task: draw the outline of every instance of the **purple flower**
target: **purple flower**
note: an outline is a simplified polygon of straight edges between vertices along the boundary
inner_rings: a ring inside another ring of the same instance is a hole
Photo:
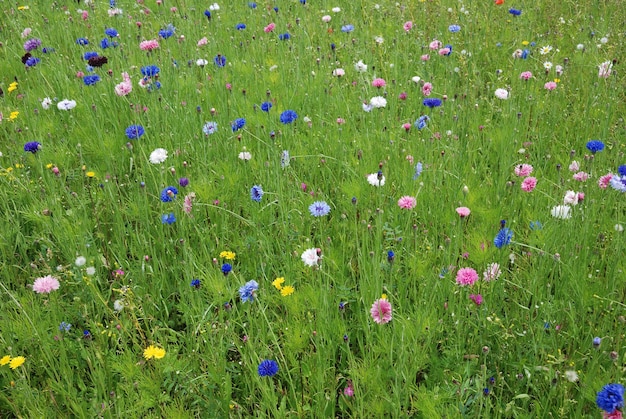
[[[33,154],[37,152],[37,151],[41,149],[41,145],[39,142],[35,141],[30,141],[32,142],[27,142],[24,146],[24,151],[33,153]]]

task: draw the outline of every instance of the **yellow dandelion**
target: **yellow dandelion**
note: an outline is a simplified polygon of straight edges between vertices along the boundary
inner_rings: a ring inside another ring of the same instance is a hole
[[[0,366],[3,366],[10,363],[11,359],[12,358],[8,355],[6,355],[0,359]]]
[[[54,165],[50,163],[46,165],[46,167],[47,169],[51,169],[53,166]]]
[[[22,10],[29,10],[29,6],[18,6],[18,8],[17,9],[21,11]]]
[[[222,251],[219,256],[222,258],[229,260],[234,260],[236,256],[236,253],[229,251]]]
[[[387,296],[384,292],[381,296],[381,299],[387,300]]]
[[[86,172],[86,176],[90,178],[96,177],[95,176],[95,172],[91,171],[87,171],[89,172]]]
[[[282,277],[277,277],[272,283],[272,284],[276,289],[280,290],[282,289],[282,285],[285,281],[286,280]]]
[[[25,357],[21,356],[17,356],[19,357],[12,358],[9,364],[9,365],[11,369],[15,369],[22,365],[25,361]]]
[[[289,296],[295,292],[295,288],[293,286],[289,285],[287,285],[280,290],[282,296],[287,297],[285,296]]]
[[[7,90],[9,93],[17,89],[18,85],[18,83],[17,82],[13,82],[8,86]]]
[[[529,45],[529,41],[525,40],[523,42],[522,40],[522,45],[526,46]]]
[[[19,113],[19,111],[14,111],[10,113],[9,120],[13,121],[14,120],[18,117]]]
[[[144,350],[143,355],[146,360],[153,359],[151,358],[159,359],[163,358],[165,356],[166,352],[163,348],[160,348],[153,345],[150,345]]]
[[[21,164],[17,163],[15,164],[15,168],[19,169],[25,167]]]
[[[555,78],[554,81],[554,82],[559,83],[560,81],[560,79],[559,78]]]

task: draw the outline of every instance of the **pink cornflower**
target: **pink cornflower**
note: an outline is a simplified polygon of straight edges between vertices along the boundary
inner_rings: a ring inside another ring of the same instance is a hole
[[[483,298],[481,294],[470,294],[469,297],[469,299],[473,301],[477,306],[480,306],[483,302]]]
[[[414,157],[411,155],[407,155],[405,159],[409,162],[409,164],[413,165],[414,161]],[[410,124],[409,125],[410,127]]]
[[[556,82],[552,81],[545,83],[544,88],[550,91],[555,90],[557,86]]]
[[[59,289],[60,285],[58,279],[50,275],[38,278],[34,281],[33,286],[33,291],[40,294],[49,293],[54,290]]]
[[[469,216],[471,212],[469,208],[465,207],[460,207],[456,208],[456,210],[457,214],[462,218],[465,218]]]
[[[412,29],[413,25],[412,21],[408,21],[404,23],[403,28],[406,32],[408,32]]]
[[[115,86],[115,93],[119,96],[125,96],[129,94],[132,90],[132,83],[128,74],[128,73],[124,72],[123,74],[122,72],[123,81]]]
[[[370,313],[374,321],[379,324],[385,324],[392,320],[392,307],[390,303],[385,299],[382,298],[375,301],[370,309]]]
[[[580,166],[578,162],[576,161],[571,161],[573,162],[569,165],[568,169],[573,172],[577,172],[580,168]]]
[[[439,48],[438,54],[441,56],[445,56],[450,54],[451,50],[450,48],[441,48],[440,50]]]
[[[608,186],[612,177],[613,177],[613,174],[609,173],[599,178],[598,182],[598,186],[602,189],[606,189]]]
[[[587,180],[589,176],[589,174],[583,171],[579,171],[581,172],[578,172],[573,175],[573,179],[579,181],[583,182]]]
[[[611,74],[612,69],[612,65],[613,65],[611,61],[606,61],[599,65],[598,77],[603,78],[608,78]]]
[[[265,33],[269,33],[273,31],[276,25],[274,23],[270,23],[270,24],[263,28]]]
[[[207,44],[208,42],[208,41],[207,37],[204,37],[197,42],[197,46],[202,46]]]
[[[431,57],[427,54],[423,54],[425,55],[421,55],[420,60],[423,61],[428,61],[430,58]]]
[[[194,200],[196,196],[194,192],[191,193],[185,196],[184,200],[183,209],[186,214],[191,214],[193,202],[193,198]]]
[[[404,123],[402,127],[404,128],[407,133],[411,128],[411,124],[409,123]]]
[[[81,16],[84,21],[86,21],[88,19],[89,15],[88,11],[84,10],[86,11],[82,11]]]
[[[422,91],[423,95],[428,96],[431,94],[432,90],[432,84],[428,82],[426,82],[422,87]]]
[[[416,198],[415,198],[411,196],[402,196],[398,201],[398,205],[401,209],[405,209],[409,210],[413,209],[416,205]]]
[[[350,397],[354,396],[354,390],[353,385],[351,380],[348,380],[348,384],[347,385],[344,389],[344,395],[348,397]]]
[[[537,183],[537,179],[534,177],[527,177],[522,181],[521,188],[522,190],[526,192],[531,192],[535,188]]]
[[[340,117],[336,119],[336,123],[339,125],[342,125],[346,123],[344,122],[346,122],[344,118],[340,118]]]
[[[151,51],[160,47],[159,46],[158,40],[154,39],[153,40],[149,40],[143,41],[140,43],[140,49],[144,51]]]
[[[377,88],[381,88],[386,86],[386,82],[384,79],[380,78],[377,78],[372,81],[372,86]]]
[[[514,170],[516,176],[523,177],[529,176],[532,172],[533,170],[533,166],[528,164],[523,164],[516,166]]]
[[[520,79],[527,81],[533,77],[532,73],[529,71],[525,71],[520,74]]]
[[[398,95],[398,99],[401,100],[406,100],[407,98],[407,94],[406,92],[402,92]]]
[[[429,48],[432,50],[437,50],[443,46],[442,42],[437,40],[433,40],[429,45]]]
[[[345,75],[345,70],[341,68],[336,68],[338,69],[333,70],[332,75],[336,77],[341,77]]]
[[[578,192],[577,195],[578,193],[578,202],[582,202],[584,200],[585,196],[586,195],[582,192]]]
[[[473,285],[479,278],[477,272],[472,268],[462,268],[457,271],[456,283],[462,286],[469,285]]]
[[[497,263],[492,263],[488,265],[486,269],[483,273],[483,279],[485,282],[489,282],[498,279],[501,274],[500,265]]]
[[[566,193],[563,201],[565,205],[577,205],[578,203],[578,194],[575,192],[570,190],[566,192]]]
[[[84,76],[84,72],[80,71],[79,70],[76,74],[76,77],[79,78],[83,78]]]

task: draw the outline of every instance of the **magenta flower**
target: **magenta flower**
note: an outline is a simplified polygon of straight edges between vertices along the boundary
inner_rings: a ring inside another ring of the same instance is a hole
[[[392,307],[390,303],[385,299],[382,298],[375,301],[370,309],[370,313],[374,321],[379,324],[385,324],[392,320]]]
[[[525,71],[520,74],[520,79],[527,81],[533,77],[532,73],[529,71]]]
[[[433,87],[431,83],[427,82],[422,86],[422,91],[423,95],[428,96],[431,94],[432,88]]]
[[[555,90],[557,86],[556,82],[552,81],[545,83],[544,88],[550,91]]]
[[[403,28],[406,32],[408,32],[412,29],[413,25],[412,21],[408,21],[404,23]]]
[[[411,196],[402,196],[398,201],[398,205],[401,209],[405,209],[409,210],[413,209],[416,205],[416,198],[415,198]]]
[[[478,306],[480,306],[483,302],[483,298],[481,294],[470,294],[469,298]]]
[[[380,78],[377,78],[372,81],[372,86],[377,88],[381,88],[386,86],[386,82],[384,79]]]
[[[537,179],[534,177],[527,177],[522,181],[521,188],[522,190],[526,192],[531,192],[535,188],[537,183]]]
[[[457,284],[462,285],[460,286],[473,285],[479,278],[477,272],[472,268],[460,268],[457,272],[456,280]]]
[[[606,189],[609,186],[611,178],[613,177],[613,174],[609,173],[599,178],[598,182],[598,186],[602,189]]]
[[[456,210],[457,214],[462,218],[465,218],[469,216],[471,212],[469,208],[465,207],[460,207],[456,208]]]
[[[44,294],[50,293],[51,291],[59,289],[60,285],[58,279],[50,275],[38,278],[34,281],[33,286],[33,290],[37,293]]]

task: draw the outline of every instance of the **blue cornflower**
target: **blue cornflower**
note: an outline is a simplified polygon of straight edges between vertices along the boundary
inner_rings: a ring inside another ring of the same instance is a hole
[[[602,151],[605,147],[604,143],[602,141],[596,140],[592,140],[588,142],[587,141],[586,148],[594,154],[599,151]]]
[[[619,175],[622,176],[626,176],[626,165],[620,165],[617,170]]]
[[[246,121],[245,118],[236,118],[231,124],[232,131],[235,132],[241,129],[245,126]]]
[[[621,410],[624,404],[624,388],[622,384],[613,383],[604,386],[597,394],[596,402],[599,408],[603,409],[606,413],[612,413],[619,409]]]
[[[87,61],[92,58],[97,57],[99,54],[96,52],[91,51],[89,52],[84,53],[83,58],[83,59]]]
[[[271,102],[263,102],[260,107],[262,111],[266,112],[270,112],[269,111],[272,107],[273,106]]]
[[[321,217],[326,215],[329,214],[329,213],[331,209],[329,205],[324,201],[316,201],[309,206],[309,210],[312,216],[317,217]]]
[[[40,61],[40,59],[36,57],[30,57],[26,60],[25,65],[28,67],[33,67],[37,65]]]
[[[201,281],[198,279],[193,279],[190,284],[193,287],[197,289],[199,289],[201,285]]]
[[[354,25],[348,24],[349,25],[344,25],[341,27],[341,31],[345,33],[349,33],[353,31],[354,29]]]
[[[435,98],[427,98],[423,100],[423,105],[428,107],[431,108],[437,107],[441,106],[442,102],[441,99]]]
[[[106,49],[110,47],[116,47],[117,45],[117,43],[109,40],[108,38],[103,38],[100,43],[100,45],[102,49]]]
[[[424,115],[419,117],[414,124],[416,128],[417,128],[420,130],[426,127],[428,122],[431,119],[426,115]]]
[[[601,344],[601,338],[599,337],[594,337],[592,341],[592,344],[594,348],[598,348]]]
[[[90,73],[94,72],[94,67],[90,65],[87,65],[85,66],[86,72]]]
[[[461,29],[461,27],[459,25],[455,24],[451,25],[450,25],[448,29],[450,33],[456,33],[460,31]]]
[[[222,55],[219,54],[214,57],[214,64],[218,67],[224,67],[226,64],[226,57]]]
[[[258,367],[258,372],[259,376],[263,377],[268,376],[273,376],[277,374],[279,369],[278,365],[275,361],[266,359],[266,360],[261,361],[261,362]]]
[[[161,217],[162,224],[166,224],[170,225],[174,223],[176,220],[174,213],[170,213],[168,214],[163,214]]]
[[[150,66],[145,66],[141,67],[141,74],[146,77],[153,77],[159,74],[160,70],[159,66],[153,65],[148,65]]]
[[[175,31],[175,27],[171,24],[169,24],[163,29],[159,31],[159,36],[164,39],[166,39],[172,36],[174,36],[173,35]]]
[[[204,11],[204,15],[206,16],[209,21],[210,21],[212,16],[211,17],[211,13],[208,9]]]
[[[160,196],[160,200],[163,202],[170,202],[174,199],[175,199],[178,192],[177,188],[176,188],[172,186],[168,186],[162,190]]]
[[[287,150],[283,150],[281,154],[281,163],[280,161],[281,168],[285,168],[285,167],[289,166],[290,162],[290,158],[289,151]]]
[[[106,35],[112,38],[116,37],[120,36],[119,35],[118,31],[113,28],[108,28],[104,31]]]
[[[522,11],[517,9],[511,8],[510,10],[509,8],[509,13],[515,16],[518,16],[522,14]]]
[[[62,332],[69,332],[70,328],[71,330],[72,325],[64,321],[62,322],[61,322],[59,326],[59,330]]]
[[[251,9],[255,9],[257,8],[257,4],[254,2],[249,2],[248,5]]]
[[[255,280],[251,280],[239,288],[240,299],[244,302],[254,302],[255,293],[258,289],[258,284]]]
[[[83,78],[83,80],[84,84],[88,86],[93,85],[98,82],[100,81],[100,76],[99,76],[95,74],[91,75],[88,75]]]
[[[81,37],[76,39],[76,44],[83,46],[85,46],[89,44],[89,41],[85,38]]]
[[[415,171],[412,179],[415,180],[420,176],[423,170],[423,164],[420,162],[418,162],[415,167]]]
[[[228,263],[224,263],[221,268],[222,273],[226,276],[232,271],[232,265]]]
[[[251,188],[250,193],[251,199],[256,202],[260,202],[264,193],[261,186],[257,185],[255,185]]]
[[[527,59],[530,54],[530,50],[526,49],[525,48],[522,52],[521,57],[523,59]]]
[[[390,249],[387,253],[387,259],[389,263],[392,263],[394,261],[395,257],[395,253],[391,250]]]
[[[448,51],[445,55],[444,53],[445,56],[449,56],[453,50],[453,48],[451,44],[446,44],[444,48],[448,49]]]
[[[291,110],[287,110],[283,112],[282,112],[280,116],[280,119],[281,123],[285,124],[289,124],[295,121],[298,117],[297,113],[295,111]]]
[[[612,188],[620,192],[625,193],[626,191],[626,176],[621,176],[613,175],[610,180],[609,183]]]
[[[114,8],[116,5],[116,1],[114,0],[109,0],[110,8]]]
[[[279,40],[289,40],[290,38],[291,37],[289,33],[283,33],[285,34],[280,34],[279,36]]]
[[[147,87],[148,91],[157,90],[161,88],[161,83],[159,81],[155,81],[157,82],[152,83]]]
[[[130,126],[126,128],[125,132],[128,139],[137,139],[141,137],[145,132],[144,128],[140,125],[130,125]]]
[[[54,52],[55,51],[54,48],[48,47],[44,47],[43,49],[42,47],[42,52],[45,54]]]
[[[217,122],[206,122],[202,129],[203,133],[208,136],[216,132],[218,127]]]
[[[508,228],[504,227],[506,228],[501,228],[494,239],[494,243],[497,248],[501,248],[509,244],[510,243],[513,236],[513,231]]]
[[[533,230],[541,230],[542,228],[543,227],[541,222],[539,221],[531,221],[530,224],[530,229]]]
[[[276,5],[273,9],[277,14],[279,10],[279,9]]]
[[[242,30],[246,29],[246,25],[244,23],[240,23],[236,25],[236,29],[241,31]]]

